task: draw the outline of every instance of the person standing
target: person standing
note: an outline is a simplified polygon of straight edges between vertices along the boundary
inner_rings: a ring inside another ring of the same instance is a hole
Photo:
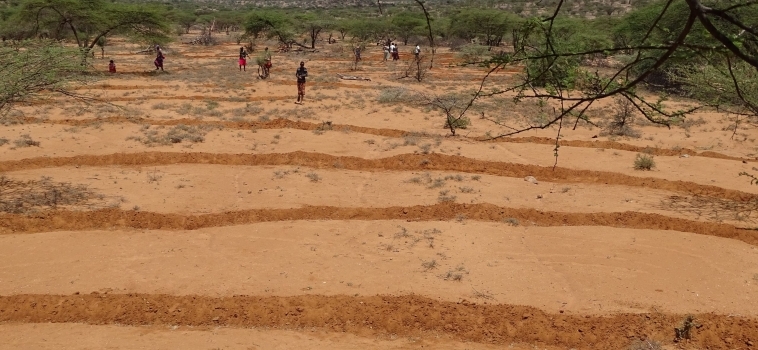
[[[112,73],[116,73],[116,66],[113,60],[110,60],[109,65],[109,72]]]
[[[420,58],[420,54],[421,50],[420,45],[417,44],[414,49],[414,54],[416,62],[417,60],[418,62]]]
[[[383,61],[384,62],[386,62],[388,60],[389,56],[389,50],[390,50],[388,45],[386,43],[383,47],[384,54]]]
[[[239,58],[239,67],[240,71],[246,71],[246,60],[248,55],[246,51],[245,52],[244,47],[240,47]]]
[[[296,72],[298,92],[298,98],[296,104],[302,104],[304,99],[306,79],[308,75],[307,69],[305,68],[305,64],[301,60],[299,67]]]
[[[161,46],[156,45],[156,50],[157,54],[154,63],[156,67],[156,71],[160,69],[162,71],[164,71],[163,64],[165,57],[160,47]]]
[[[361,48],[359,45],[354,48],[354,51],[356,65],[360,60],[361,62]]]
[[[268,47],[265,47],[263,55],[264,61],[264,77],[268,77],[270,73],[270,69],[272,66],[272,56],[270,52],[269,51]]]

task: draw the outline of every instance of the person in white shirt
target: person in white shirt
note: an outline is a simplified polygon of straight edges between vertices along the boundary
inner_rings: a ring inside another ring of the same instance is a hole
[[[414,53],[416,61],[420,60],[419,59],[420,53],[421,52],[420,45],[417,44],[414,50]]]

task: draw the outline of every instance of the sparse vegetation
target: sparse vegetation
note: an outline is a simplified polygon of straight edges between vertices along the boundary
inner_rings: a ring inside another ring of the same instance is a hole
[[[221,127],[211,126],[189,126],[181,124],[173,127],[167,130],[163,127],[154,128],[148,125],[142,127],[140,131],[142,132],[143,136],[130,136],[126,140],[135,140],[149,147],[175,144],[185,142],[200,143],[205,141],[205,136],[208,132]]]
[[[633,124],[637,111],[632,102],[624,98],[617,98],[614,103],[611,120],[608,124],[604,133],[605,135],[624,136],[635,138],[639,138],[641,134],[639,131],[633,128]]]
[[[32,147],[30,146],[39,147],[41,142],[33,140],[30,135],[26,134],[22,135],[21,135],[19,139],[14,140],[14,146],[17,148]]]
[[[661,343],[655,340],[648,339],[644,340],[634,340],[629,346],[626,350],[662,350],[663,348]]]
[[[322,179],[321,178],[318,174],[314,172],[309,172],[311,173],[306,174],[306,177],[310,179],[311,182],[318,182]]]
[[[691,339],[692,335],[692,331],[697,325],[693,316],[689,315],[685,317],[685,318],[679,326],[675,328],[675,339],[678,341]]]
[[[518,226],[520,225],[520,221],[518,219],[510,217],[511,218],[507,218],[503,219],[503,222],[511,226]]]
[[[54,182],[48,177],[43,177],[38,180],[29,180],[25,181],[12,179],[6,176],[0,176],[0,212],[14,214],[28,214],[44,210],[52,210],[64,208],[71,209],[88,209],[99,208],[108,206],[109,202],[118,205],[123,201],[119,199],[107,198],[84,185],[77,185],[61,182]]]
[[[426,271],[434,269],[438,267],[438,264],[436,260],[432,259],[432,260],[422,262],[422,266]]]
[[[455,202],[456,198],[458,198],[454,195],[450,195],[448,190],[444,190],[439,192],[438,202],[442,203],[451,202]]]
[[[638,154],[634,161],[634,170],[644,170],[649,171],[655,168],[656,165],[652,155],[642,154]]]

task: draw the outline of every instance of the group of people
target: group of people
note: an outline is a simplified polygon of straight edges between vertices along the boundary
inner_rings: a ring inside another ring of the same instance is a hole
[[[401,60],[400,59],[398,46],[393,42],[389,42],[383,46],[384,56],[384,61],[387,61],[391,57],[393,61]],[[421,51],[420,45],[417,44],[414,49],[413,53],[414,53],[415,60],[419,60]]]
[[[302,104],[304,100],[306,79],[308,76],[308,72],[305,66],[305,63],[301,61],[299,67],[296,71],[297,85],[298,93],[296,104]],[[261,57],[264,63],[260,67],[263,71],[259,73],[262,78],[268,77],[270,68],[272,67],[272,58],[268,47],[266,47]],[[239,56],[239,60],[238,62],[240,71],[246,71],[247,56],[249,56],[244,47],[240,47]],[[357,51],[356,56],[360,58],[360,51]]]
[[[272,67],[271,53],[269,51],[268,47],[266,47],[261,57],[263,64],[259,67],[263,70],[258,74],[263,78],[268,77],[270,68]],[[244,47],[240,47],[239,58],[239,67],[240,71],[246,71],[247,58],[249,55],[246,51]]]
[[[306,79],[309,75],[304,62],[300,62],[299,67],[296,72],[298,94],[296,104],[302,104],[304,100]],[[263,70],[259,74],[264,78],[269,76],[269,70],[272,66],[271,59],[271,54],[266,46],[261,59],[264,63],[259,67]],[[384,61],[387,61],[391,56],[394,62],[400,59],[397,45],[393,42],[384,45]],[[165,56],[159,45],[155,45],[156,56],[154,63],[156,70],[164,70],[163,64]],[[247,59],[250,55],[246,51],[244,47],[240,47],[238,64],[240,71],[246,71]],[[361,61],[361,47],[359,46],[354,49],[354,53],[356,62]],[[416,45],[414,49],[415,60],[419,60],[419,56],[421,52],[420,46]],[[109,72],[116,73],[116,66],[113,60],[109,61]]]

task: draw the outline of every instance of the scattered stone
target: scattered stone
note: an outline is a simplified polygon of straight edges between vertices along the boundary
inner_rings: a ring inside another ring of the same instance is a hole
[[[535,184],[539,184],[538,183],[537,179],[533,176],[528,176],[524,178],[524,182],[525,181]]]
[[[687,158],[691,157],[687,154],[684,154],[680,155],[680,158]]]
[[[542,199],[543,197],[543,195],[537,195],[537,199]]]

